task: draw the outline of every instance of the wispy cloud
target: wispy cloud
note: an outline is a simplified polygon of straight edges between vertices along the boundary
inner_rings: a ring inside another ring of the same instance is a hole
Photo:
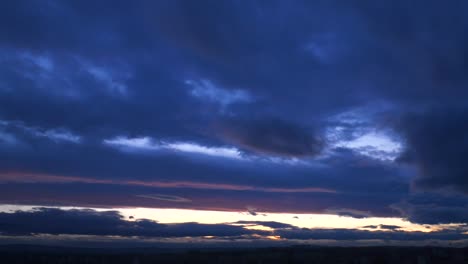
[[[45,129],[40,127],[34,126],[30,126],[20,121],[10,121],[0,120],[0,129],[16,129],[35,137],[41,137],[46,138],[57,143],[64,142],[68,142],[77,144],[81,142],[82,138],[81,136],[74,133],[67,129],[63,128],[59,128]],[[2,133],[5,135],[10,135],[9,139],[11,140],[14,136],[8,133]]]
[[[276,193],[337,193],[337,191],[331,189],[315,187],[292,188],[280,187],[272,187],[234,184],[184,181],[155,181],[149,180],[145,181],[133,180],[101,179],[82,177],[32,173],[14,172],[9,172],[5,173],[0,173],[0,182],[12,182],[35,183],[78,183],[101,184],[111,184],[126,185],[141,186],[159,188],[182,188],[195,189],[218,190],[245,191],[269,192]]]
[[[166,201],[173,202],[191,202],[191,200],[183,197],[171,195],[159,194],[146,194],[142,195],[136,195],[136,197],[146,198],[150,199]]]
[[[123,96],[128,94],[128,89],[126,81],[132,77],[132,74],[126,64],[115,62],[112,64],[106,64],[96,63],[96,62],[80,56],[73,56],[81,69],[85,72],[104,88],[107,93],[111,95]]]
[[[138,137],[132,138],[121,136],[103,140],[104,144],[120,148],[124,150],[134,150],[151,151],[166,150],[185,153],[198,154],[235,159],[242,159],[242,153],[237,149],[233,147],[217,147],[205,146],[191,142],[177,142],[157,141],[150,137]]]
[[[113,146],[126,149],[131,149],[152,150],[156,150],[160,149],[160,145],[154,142],[152,138],[148,137],[139,137],[131,138],[122,136],[118,136],[118,137],[103,140],[103,143],[107,145]]]
[[[192,143],[186,142],[176,142],[174,143],[166,143],[162,146],[169,149],[183,152],[204,154],[211,156],[216,156],[230,158],[239,159],[243,158],[241,152],[237,149],[233,147],[208,147]]]
[[[211,81],[207,80],[194,81],[192,80],[187,80],[185,83],[191,87],[190,93],[192,96],[201,100],[220,104],[223,107],[229,106],[230,104],[237,103],[248,103],[254,100],[252,97],[247,91],[239,89],[224,89],[218,86],[214,85]]]
[[[49,138],[51,140],[56,142],[65,141],[75,143],[80,143],[81,139],[81,137],[67,130],[61,129],[53,129],[49,130],[41,131],[38,130],[33,133],[37,136]]]
[[[0,142],[5,143],[9,145],[13,145],[17,143],[17,141],[16,137],[12,134],[2,131],[0,131]]]
[[[101,82],[106,85],[106,86],[110,92],[115,94],[124,95],[127,93],[127,86],[123,83],[125,82],[116,80],[116,78],[113,73],[112,73],[108,70],[102,67],[98,67],[93,65],[88,65],[87,68],[88,73],[94,77],[97,81]]]

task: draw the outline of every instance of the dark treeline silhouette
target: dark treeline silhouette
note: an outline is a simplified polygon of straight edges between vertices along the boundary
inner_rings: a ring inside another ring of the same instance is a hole
[[[350,247],[346,248],[332,247],[301,247],[246,249],[209,249],[185,250],[137,249],[70,249],[46,247],[20,247],[0,247],[1,263],[12,264],[34,263],[39,264],[110,264],[114,264],[179,263],[218,263],[227,264],[234,263],[238,264],[295,263],[316,263],[325,264],[329,263],[370,264],[440,264],[457,264],[468,263],[468,248],[405,247]]]

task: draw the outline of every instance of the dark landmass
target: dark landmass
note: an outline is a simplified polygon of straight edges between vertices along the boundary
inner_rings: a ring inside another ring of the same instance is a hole
[[[96,264],[105,264],[109,263],[116,264],[125,263],[134,264],[157,263],[220,263],[224,264],[235,263],[256,263],[318,263],[322,264],[333,263],[368,264],[378,263],[385,264],[389,263],[408,264],[429,264],[433,263],[454,264],[468,263],[468,248],[406,247],[299,247],[277,248],[245,249],[200,249],[194,250],[146,248],[122,249],[73,248],[47,247],[43,246],[0,246],[1,263],[16,264],[30,263],[41,264],[73,264],[77,263]]]

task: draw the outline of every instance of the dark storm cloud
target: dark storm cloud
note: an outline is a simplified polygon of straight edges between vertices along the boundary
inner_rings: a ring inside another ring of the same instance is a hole
[[[183,109],[184,102],[177,99],[184,98],[183,84],[177,80],[173,80],[168,76],[151,80],[143,66],[138,69],[137,73],[133,73],[135,65],[127,66],[127,61],[120,66],[118,61],[95,62],[92,57],[89,63],[82,62],[82,58],[72,55],[48,55],[32,54],[32,61],[20,58],[20,51],[3,51],[11,53],[14,58],[3,59],[0,74],[3,80],[0,86],[0,101],[2,105],[0,112],[1,119],[11,121],[21,121],[30,126],[37,126],[47,129],[58,127],[64,127],[82,134],[91,138],[116,135],[123,133],[143,134],[147,133],[158,136],[176,136],[186,130],[185,125],[170,125],[174,120],[162,111],[170,111],[175,114]],[[149,99],[157,94],[152,92],[151,88],[160,86],[171,87],[171,92],[159,95],[153,99]],[[46,69],[38,63],[41,59],[50,61],[52,69]],[[169,127],[160,126],[164,121]],[[99,107],[99,111],[89,106]],[[29,112],[28,109],[37,109]],[[144,89],[143,85],[149,87]]]
[[[391,72],[396,82],[409,81],[403,88],[392,90],[388,89],[387,92],[396,93],[403,100],[434,102],[441,100],[463,103],[457,96],[467,93],[463,87],[466,83],[466,57],[467,51],[466,44],[468,40],[466,34],[468,26],[464,13],[468,6],[464,1],[454,1],[444,4],[437,1],[395,1],[386,8],[381,8],[377,2],[369,3],[359,6],[365,20],[375,38],[380,41],[382,51],[392,53],[383,54],[379,57],[389,56],[385,62],[390,76]],[[398,56],[392,60],[391,56]]]
[[[173,115],[167,116],[168,111],[175,115],[186,106],[183,78],[175,79],[176,71],[168,70],[175,65],[148,63],[143,57],[151,46],[151,60],[160,61],[170,61],[163,58],[168,53],[162,50],[156,52],[157,44],[153,38],[156,34],[148,34],[140,30],[145,25],[144,21],[131,19],[125,22],[120,17],[130,17],[134,8],[115,2],[101,3],[94,7],[74,1],[66,3],[57,1],[20,1],[2,5],[2,36],[0,56],[2,63],[0,74],[2,81],[0,85],[0,99],[2,106],[0,113],[2,119],[23,121],[31,125],[47,128],[54,127],[63,127],[93,136],[99,136],[124,132],[137,134],[146,133],[175,136],[185,129],[175,124],[186,118],[180,118],[172,125],[168,124],[176,120]],[[49,67],[43,68],[40,60],[48,62]],[[105,15],[98,13],[98,9],[107,10]],[[160,92],[163,86],[166,92]],[[99,105],[99,112],[94,108]],[[65,19],[67,23],[60,22]]]
[[[400,130],[404,133],[407,145],[407,149],[400,160],[415,164],[418,168],[420,174],[415,183],[416,187],[431,190],[435,189],[468,193],[468,165],[465,158],[468,154],[468,109],[438,108],[426,112],[410,114],[404,117],[399,125]]]
[[[412,196],[399,203],[392,205],[392,207],[401,212],[402,216],[406,217],[410,222],[425,224],[439,224],[462,223],[468,223],[468,198],[463,195],[453,195],[455,194],[447,195],[440,195],[432,193],[420,193]]]
[[[228,142],[240,147],[257,153],[290,157],[312,157],[319,154],[322,148],[323,144],[317,133],[306,128],[283,120],[268,118],[263,119],[243,120],[232,120],[222,124],[220,129],[221,137]]]
[[[325,101],[318,98],[325,95],[317,89],[317,95],[310,99],[308,95],[314,84],[307,67],[320,72],[316,60],[305,49],[314,32],[308,32],[307,23],[320,21],[305,10],[306,4],[289,4],[278,2],[269,4],[255,3],[240,4],[225,2],[193,3],[189,1],[177,1],[169,3],[154,3],[143,1],[130,6],[120,2],[102,2],[94,6],[76,2],[19,2],[5,4],[4,12],[5,32],[15,32],[3,35],[4,50],[11,58],[23,53],[36,57],[49,58],[56,67],[49,80],[40,79],[41,72],[25,67],[23,60],[12,62],[13,58],[4,65],[4,86],[16,91],[2,96],[4,118],[32,122],[46,126],[59,125],[95,133],[99,131],[109,132],[123,131],[140,134],[144,132],[167,136],[181,136],[194,137],[195,132],[186,127],[203,127],[204,114],[193,110],[194,105],[184,84],[186,80],[208,79],[224,87],[240,87],[254,96],[260,96],[261,106],[242,106],[239,111],[271,112],[286,120],[291,117],[289,111],[282,113],[274,109],[281,106],[286,110],[298,107],[323,105]],[[117,82],[128,88],[127,100],[100,92],[107,85],[96,79],[95,71],[88,72],[89,67],[103,69],[98,76]],[[51,91],[64,89],[71,84],[76,88],[76,92],[87,100],[73,101],[51,97]],[[26,112],[20,107],[28,104],[39,112]],[[320,9],[329,8],[317,3],[317,8],[308,8],[318,14]],[[284,93],[286,87],[297,87],[295,93]],[[100,105],[99,112],[93,111],[88,105]],[[330,99],[330,103],[337,97],[344,97],[338,91]],[[329,86],[320,84],[324,79],[320,77],[316,87]],[[33,26],[27,27],[19,21],[28,21]],[[25,78],[24,72],[30,72],[32,79]],[[285,15],[283,20],[276,22],[279,14]],[[275,29],[279,29],[290,38],[278,33]],[[36,86],[43,86],[49,89],[38,90]],[[292,20],[295,12],[299,20]],[[68,23],[61,23],[66,16]],[[290,14],[281,10],[295,11]],[[107,10],[103,15],[98,10]],[[270,23],[278,24],[277,28]]]
[[[53,55],[58,51],[65,50],[108,66],[113,64],[112,56],[128,62],[138,75],[130,82],[134,85],[149,82],[147,87],[138,87],[138,94],[151,95],[153,101],[164,96],[168,96],[178,89],[164,89],[164,94],[149,87],[176,86],[165,82],[163,76],[179,77],[183,83],[186,77],[212,79],[227,87],[241,87],[263,99],[261,109],[253,107],[258,111],[272,112],[284,118],[295,119],[312,118],[316,115],[368,102],[373,99],[403,100],[434,101],[427,89],[437,93],[439,99],[458,100],[463,82],[463,55],[466,47],[464,38],[466,26],[462,14],[466,4],[456,1],[442,5],[436,1],[408,3],[404,1],[394,1],[384,9],[377,3],[344,3],[337,1],[308,1],[289,3],[281,1],[240,3],[211,1],[200,3],[188,1],[157,2],[140,1],[131,5],[122,1],[104,1],[91,5],[74,1],[66,2],[15,1],[4,5],[4,24],[3,44],[9,47],[44,51]],[[166,107],[183,105],[180,97],[174,101],[159,100],[157,105],[167,102]],[[135,112],[160,112],[141,106]],[[105,112],[108,119],[111,115],[112,107]],[[129,113],[128,123],[137,113]],[[143,60],[138,54],[143,54],[151,59]],[[151,76],[143,81],[142,72]],[[438,27],[432,27],[434,21],[438,21]],[[66,16],[68,23],[60,23]],[[139,104],[150,103],[145,100]]]

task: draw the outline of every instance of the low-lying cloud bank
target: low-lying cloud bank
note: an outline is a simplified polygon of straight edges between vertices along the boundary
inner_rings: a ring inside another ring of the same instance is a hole
[[[231,240],[242,239],[260,240],[269,239],[279,240],[283,239],[292,240],[331,240],[335,241],[366,240],[390,240],[413,241],[427,241],[431,240],[454,241],[468,239],[467,226],[461,226],[429,233],[419,232],[407,232],[399,231],[392,227],[385,230],[373,231],[346,229],[313,229],[299,228],[292,225],[276,222],[248,221],[242,221],[234,223],[214,224],[186,223],[164,224],[146,219],[127,220],[116,211],[106,211],[100,212],[93,210],[80,210],[76,209],[66,210],[51,208],[37,208],[32,211],[18,211],[11,213],[0,213],[0,234],[3,240],[14,237],[27,236],[36,237],[40,235],[52,235],[71,236],[75,235],[98,236],[113,236],[123,238],[133,238],[137,237],[141,239],[162,238],[186,238],[227,239]],[[253,225],[269,227],[265,230],[246,228]],[[49,239],[54,240],[53,236]]]

